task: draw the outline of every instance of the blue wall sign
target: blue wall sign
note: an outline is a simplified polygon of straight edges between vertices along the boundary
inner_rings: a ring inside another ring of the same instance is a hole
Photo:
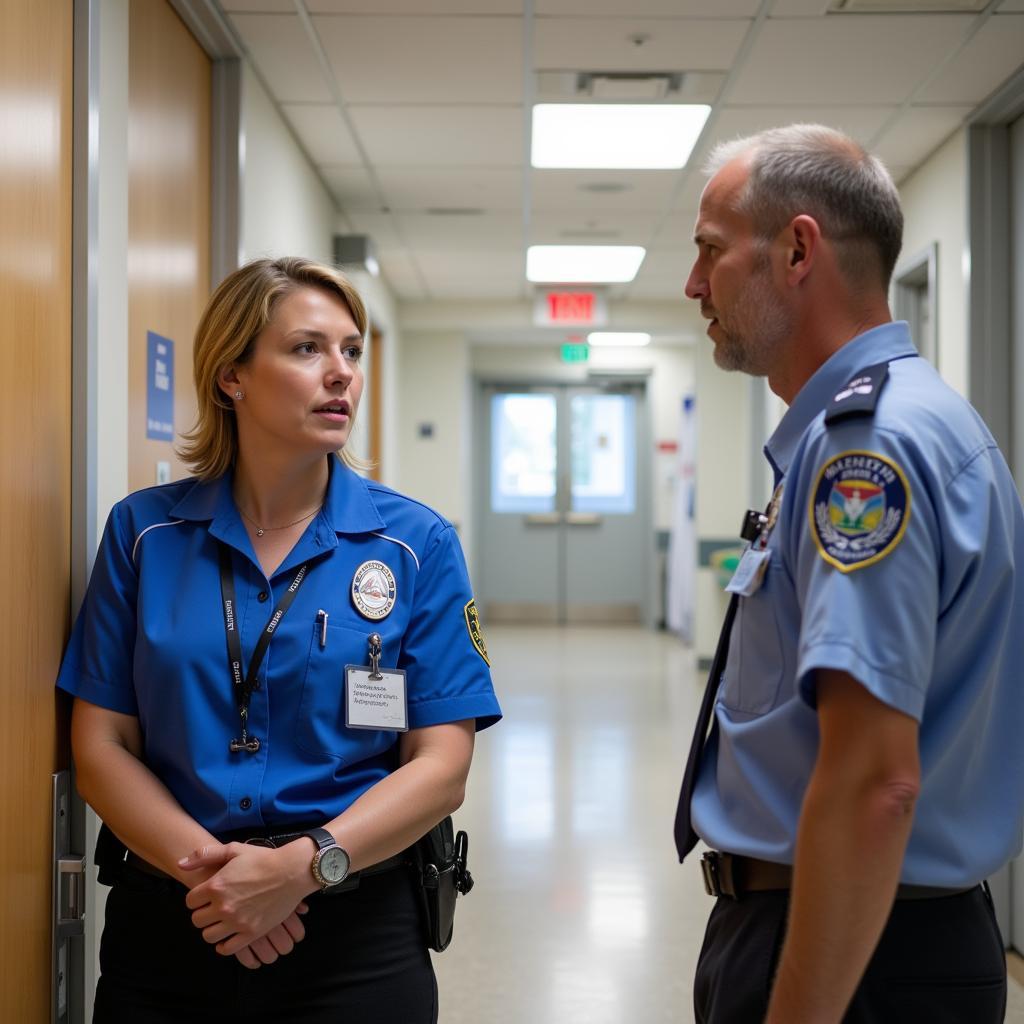
[[[171,441],[174,437],[174,342],[151,331],[147,331],[147,392],[146,415],[146,438]]]

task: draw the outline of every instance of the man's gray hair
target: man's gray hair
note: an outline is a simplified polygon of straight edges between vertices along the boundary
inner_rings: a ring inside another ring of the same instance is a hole
[[[737,202],[740,211],[751,218],[758,234],[768,241],[796,216],[806,213],[817,221],[825,238],[834,244],[841,270],[852,284],[878,280],[887,288],[902,245],[903,218],[897,188],[883,164],[856,142],[836,129],[814,124],[792,124],[717,145],[711,152],[705,170],[711,175],[738,156],[750,156],[750,173]]]

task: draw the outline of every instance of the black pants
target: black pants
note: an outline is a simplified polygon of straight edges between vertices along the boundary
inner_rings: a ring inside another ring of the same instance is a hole
[[[291,953],[255,970],[246,969],[233,957],[220,956],[193,925],[184,902],[187,889],[172,880],[156,878],[127,867],[108,895],[100,953],[101,974],[96,993],[94,1024],[222,1024],[234,1020],[263,1024],[437,1024],[437,984],[425,942],[410,871],[400,868],[361,879],[359,887],[349,892],[309,897],[309,912],[302,917],[307,935]]]
[[[843,1019],[844,1024],[1003,1024],[1006,1004],[1006,972],[1004,948],[988,894],[981,886],[962,894],[932,899],[896,901],[875,953]],[[750,893],[738,901],[719,897],[710,917],[697,969],[694,997],[697,1024],[759,1024],[763,1021],[785,931],[789,892]]]

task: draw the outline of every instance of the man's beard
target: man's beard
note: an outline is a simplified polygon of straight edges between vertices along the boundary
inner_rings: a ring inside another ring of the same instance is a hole
[[[721,311],[716,310],[719,328],[723,336],[715,345],[714,358],[716,365],[723,370],[744,372],[754,376],[767,376],[776,363],[781,346],[791,331],[792,317],[782,304],[772,284],[769,268],[766,262],[754,270],[728,315],[728,323],[723,320]]]

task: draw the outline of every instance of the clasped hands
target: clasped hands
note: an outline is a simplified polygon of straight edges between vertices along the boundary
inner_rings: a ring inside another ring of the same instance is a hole
[[[198,881],[186,896],[186,905],[192,912],[192,922],[221,955],[236,957],[246,968],[255,969],[291,952],[306,933],[300,916],[309,910],[303,898],[316,888],[308,867],[312,853],[301,841],[279,849],[237,843],[204,846],[178,862],[181,870],[198,873]]]

